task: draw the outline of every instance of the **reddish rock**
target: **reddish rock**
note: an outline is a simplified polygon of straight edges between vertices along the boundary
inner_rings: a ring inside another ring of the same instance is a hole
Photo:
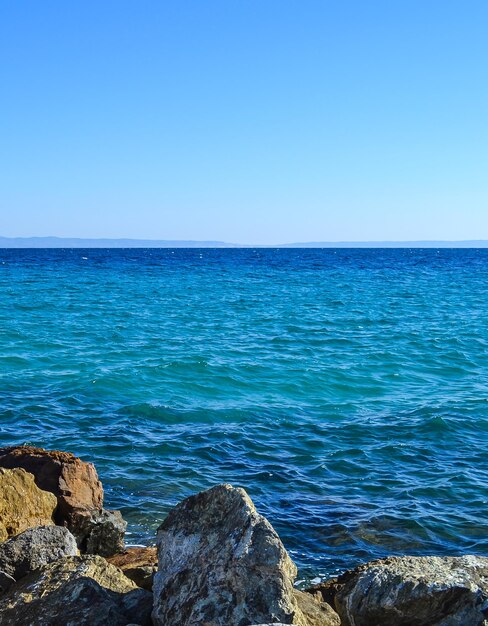
[[[42,490],[52,492],[57,498],[58,505],[55,515],[55,519],[58,524],[71,526],[71,516],[76,515],[76,509],[89,510],[100,510],[103,505],[103,488],[93,464],[85,462],[70,453],[46,450],[29,446],[16,446],[0,448],[0,467],[11,469],[16,468],[22,468],[34,475],[36,485]]]
[[[120,568],[128,578],[135,582],[138,586],[148,590],[152,590],[153,578],[154,574],[157,570],[157,565],[158,559],[157,552],[157,548],[155,547],[129,547],[123,552],[107,558],[108,562]]]
[[[93,464],[85,462],[70,453],[46,450],[29,446],[0,448],[0,468],[12,469],[17,468],[23,469],[33,475],[37,487],[56,496],[57,506],[53,520],[59,525],[66,526],[76,538],[80,552],[109,556],[125,549],[124,538],[126,524],[119,511],[107,511],[103,509],[103,488]]]

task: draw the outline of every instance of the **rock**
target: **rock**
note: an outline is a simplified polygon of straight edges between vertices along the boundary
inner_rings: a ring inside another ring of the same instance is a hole
[[[82,461],[70,453],[46,450],[29,446],[0,447],[0,467],[9,468],[22,468],[34,475],[37,486],[42,490],[51,492],[57,497],[58,505],[56,512],[56,523],[70,527],[70,518],[79,510],[100,510],[103,505],[103,488],[93,464]]]
[[[85,462],[70,453],[46,450],[28,446],[19,446],[15,447],[0,448],[0,467],[13,468],[22,468],[33,474],[38,487],[54,494],[57,499],[57,508],[55,514],[56,523],[67,527],[76,538],[80,551],[105,556],[111,555],[124,549],[124,537],[126,525],[119,511],[109,511],[102,509],[103,501],[103,488],[93,464]]]
[[[122,570],[127,577],[134,581],[136,585],[150,591],[152,590],[154,573],[157,571],[157,547],[130,547],[123,552],[107,558],[108,561]]]
[[[42,490],[35,484],[33,475],[28,473],[22,469],[4,469],[0,467],[0,541],[3,541],[33,526],[54,524],[53,515],[56,505],[56,498],[50,493]]]
[[[333,607],[335,606],[335,597],[338,591],[343,585],[338,584],[338,578],[333,578],[319,583],[305,590],[307,593],[311,594],[318,600],[327,603]]]
[[[66,528],[57,526],[42,526],[29,529],[1,544],[0,545],[0,569],[17,580],[42,566],[66,556],[75,556],[78,552],[75,538]]]
[[[114,511],[102,509],[97,511],[78,510],[72,514],[69,528],[75,537],[81,553],[92,554],[96,554],[106,557],[111,556],[125,549],[125,532],[127,527],[127,523],[122,517],[120,511]]]
[[[5,592],[8,591],[11,586],[16,582],[14,578],[6,573],[2,571],[0,571],[0,594]]]
[[[342,575],[337,579],[338,589],[335,599],[336,607],[345,626],[480,626],[484,624],[488,614],[488,558],[472,556],[457,557],[393,557],[368,563]]]
[[[307,621],[298,607],[294,596],[292,584],[296,574],[296,568],[269,522],[258,513],[245,491],[228,485],[219,485],[185,500],[174,508],[160,527],[157,536],[159,562],[154,581],[154,598],[153,623],[157,626],[238,626],[276,622],[301,626],[307,625]]]
[[[92,517],[92,530],[87,538],[86,552],[90,554],[98,554],[102,556],[110,556],[119,552],[125,549],[125,532],[127,527],[127,523],[122,517],[120,511],[104,510]]]
[[[119,511],[110,511],[103,509],[100,511],[78,511],[77,517],[72,517],[71,529],[77,537],[77,541],[81,551],[90,554],[98,554],[105,557],[111,556],[124,550],[125,548],[125,532],[127,525]]]
[[[308,593],[302,592],[295,589],[294,594],[299,608],[303,614],[305,619],[304,622],[309,626],[340,626],[340,620],[339,616],[333,608],[328,604],[319,600]]]
[[[98,556],[83,556],[79,557],[67,557],[47,565],[29,575],[11,587],[9,591],[0,597],[0,626],[8,626],[25,624],[31,626],[58,626],[62,625],[91,626],[125,626],[129,624],[149,626],[152,598],[150,593],[136,587],[134,583],[125,577],[121,571]]]

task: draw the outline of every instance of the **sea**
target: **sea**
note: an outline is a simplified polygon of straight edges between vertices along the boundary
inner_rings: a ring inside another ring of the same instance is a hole
[[[245,488],[261,513],[271,521],[298,567],[301,582],[326,577],[365,561],[390,555],[429,555],[488,554],[488,249],[180,249],[0,249],[0,445],[29,444],[72,452],[95,464],[105,489],[105,507],[121,510],[128,523],[128,544],[153,544],[157,527],[171,508],[188,495],[224,482]]]

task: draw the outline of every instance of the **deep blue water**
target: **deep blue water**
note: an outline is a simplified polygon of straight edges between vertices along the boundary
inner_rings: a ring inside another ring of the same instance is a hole
[[[388,554],[488,554],[488,250],[253,250],[183,249],[113,250],[0,250],[0,444],[29,443],[71,451],[96,464],[106,490],[106,506],[121,509],[128,520],[132,543],[148,543],[170,507],[187,495],[222,481],[246,487],[261,512],[271,520],[305,577],[330,574],[364,560]]]

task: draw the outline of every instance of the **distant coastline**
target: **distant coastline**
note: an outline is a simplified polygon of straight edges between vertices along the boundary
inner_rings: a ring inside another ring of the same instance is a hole
[[[431,240],[405,241],[319,242],[302,242],[278,244],[239,244],[220,241],[170,240],[156,240],[124,238],[120,239],[100,238],[72,238],[50,237],[0,237],[0,248],[140,248],[488,248],[488,240],[440,241]]]

